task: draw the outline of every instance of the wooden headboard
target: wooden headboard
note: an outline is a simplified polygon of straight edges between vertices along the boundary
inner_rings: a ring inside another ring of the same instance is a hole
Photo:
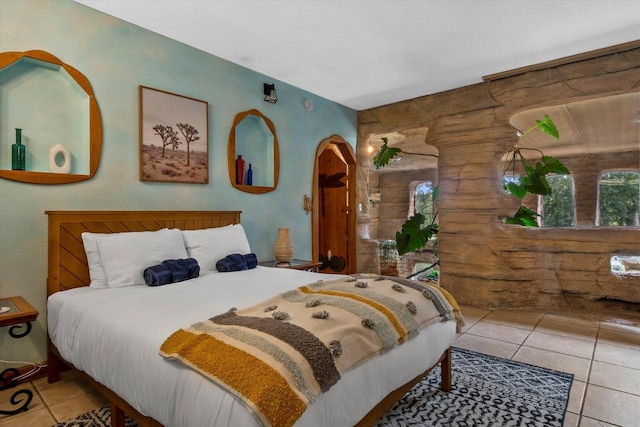
[[[81,236],[82,232],[105,233],[148,231],[155,231],[163,228],[196,229],[211,228],[240,223],[240,211],[46,211],[48,218],[48,263],[47,296],[63,290],[90,285],[90,280],[87,260]]]

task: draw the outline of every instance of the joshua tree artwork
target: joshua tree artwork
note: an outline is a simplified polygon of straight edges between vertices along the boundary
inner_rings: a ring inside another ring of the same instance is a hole
[[[156,89],[140,86],[140,181],[149,181],[208,184],[208,103],[206,102]]]

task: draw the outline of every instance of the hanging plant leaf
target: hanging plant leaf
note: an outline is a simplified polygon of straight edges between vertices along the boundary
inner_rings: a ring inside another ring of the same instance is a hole
[[[522,225],[520,226],[539,227],[536,217],[541,216],[537,212],[523,205],[521,205],[517,212],[513,216],[504,218],[504,223],[509,224]]]
[[[536,120],[536,125],[540,130],[557,139],[559,139],[559,133],[555,125],[548,115],[545,115],[545,121]]]
[[[424,215],[417,213],[406,221],[403,225],[401,232],[396,232],[396,236],[397,248],[399,255],[403,255],[407,253],[421,248],[425,246],[428,239],[438,232],[438,225],[432,223],[421,229],[421,227],[425,220]]]
[[[504,189],[510,194],[517,197],[521,200],[523,199],[527,192],[527,191],[524,187],[520,181],[516,182],[508,182],[504,184]]]
[[[557,159],[549,156],[543,156],[541,162],[537,162],[534,168],[525,163],[525,170],[527,175],[520,178],[520,185],[522,185],[523,189],[530,193],[544,195],[550,195],[552,191],[548,183],[546,176],[548,174],[570,174],[569,169]]]
[[[377,170],[378,169],[388,164],[390,160],[399,154],[401,150],[395,147],[388,147],[387,143],[388,139],[385,137],[382,138],[383,144],[381,147],[379,152],[374,156],[373,163]]]
[[[561,161],[556,158],[549,156],[543,156],[541,160],[544,164],[540,167],[540,171],[546,174],[554,173],[557,174],[570,174],[569,170]],[[536,165],[536,169],[538,169],[538,162]]]

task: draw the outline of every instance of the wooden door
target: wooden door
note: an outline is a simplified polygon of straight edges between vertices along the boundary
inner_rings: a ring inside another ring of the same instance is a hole
[[[314,184],[312,200],[313,233],[312,237],[313,259],[322,262],[320,272],[348,274],[355,272],[356,262],[355,221],[355,212],[353,208],[355,201],[355,174],[356,168],[355,155],[350,145],[341,137],[335,135],[322,141],[317,149],[314,171]]]
[[[319,243],[319,260],[323,262],[321,272],[338,273],[343,273],[347,271],[348,259],[348,248],[349,234],[347,217],[349,212],[348,199],[347,165],[337,154],[334,149],[327,149],[322,152],[318,160],[319,233],[318,237]]]

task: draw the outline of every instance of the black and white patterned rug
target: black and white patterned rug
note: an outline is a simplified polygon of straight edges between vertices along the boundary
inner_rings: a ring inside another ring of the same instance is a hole
[[[436,368],[418,384],[377,423],[377,427],[424,426],[458,427],[503,426],[534,427],[562,427],[569,396],[573,375],[454,347],[452,352],[453,386],[450,392],[440,391],[440,367]],[[110,412],[107,406],[59,424],[54,427],[108,427],[110,423]],[[127,417],[125,426],[134,427],[138,425]]]

